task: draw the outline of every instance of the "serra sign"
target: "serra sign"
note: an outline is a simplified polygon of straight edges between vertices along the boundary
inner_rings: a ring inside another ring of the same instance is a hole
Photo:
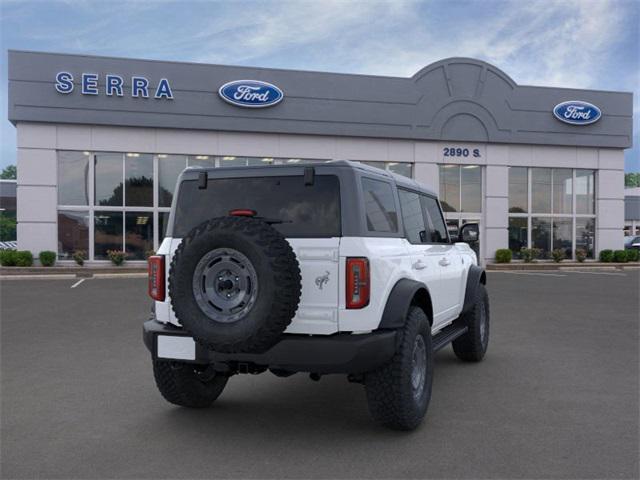
[[[131,76],[130,92],[131,97],[150,98],[150,91],[155,99],[173,99],[173,94],[169,81],[165,78],[161,78],[154,90],[150,87],[150,82],[146,77],[140,76]],[[120,97],[124,96],[124,81],[123,77],[113,74],[106,74],[104,78],[104,94],[108,96],[116,96]],[[94,73],[82,73],[80,80],[80,90],[83,95],[100,95],[99,75]],[[56,74],[55,88],[59,93],[66,94],[70,94],[75,90],[74,77],[70,72],[63,71]]]

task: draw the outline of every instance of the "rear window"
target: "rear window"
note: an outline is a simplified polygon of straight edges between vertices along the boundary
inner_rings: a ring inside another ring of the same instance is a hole
[[[177,238],[183,237],[193,228],[203,222],[215,217],[228,216],[230,211],[236,209],[250,209],[257,212],[257,216],[272,220],[279,220],[283,222],[271,225],[286,237],[292,238],[309,237],[330,237],[341,236],[339,180],[335,175],[316,175],[313,185],[305,185],[303,176],[270,176],[266,177],[209,179],[207,189],[199,189],[197,180],[185,180],[180,186],[172,235]]]

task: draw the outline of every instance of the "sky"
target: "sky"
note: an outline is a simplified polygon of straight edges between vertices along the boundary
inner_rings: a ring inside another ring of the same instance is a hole
[[[453,56],[478,58],[493,64],[505,72],[519,84],[528,85],[585,88],[634,92],[634,147],[625,152],[625,170],[640,171],[640,0],[494,0],[386,1],[308,0],[172,1],[20,0],[0,0],[0,34],[2,54],[0,65],[0,168],[16,162],[15,129],[7,119],[7,49],[16,49],[237,65],[408,77],[432,62]]]

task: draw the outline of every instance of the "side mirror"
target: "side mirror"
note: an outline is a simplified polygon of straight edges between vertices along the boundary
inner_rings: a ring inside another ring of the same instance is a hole
[[[473,243],[478,242],[479,238],[479,225],[476,223],[467,223],[462,226],[460,230],[459,237],[459,241],[467,243]]]

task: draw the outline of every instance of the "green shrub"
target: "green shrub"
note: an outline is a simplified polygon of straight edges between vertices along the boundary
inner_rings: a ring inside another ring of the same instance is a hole
[[[533,261],[533,250],[529,248],[523,247],[520,251],[520,256],[523,260],[525,263],[529,263]]]
[[[575,256],[577,261],[581,263],[584,262],[587,257],[587,251],[583,249],[580,248],[575,250]]]
[[[511,250],[507,249],[498,249],[495,254],[495,259],[496,263],[510,263],[512,259],[512,254]]]
[[[72,257],[77,264],[81,266],[85,264],[84,263],[87,258],[87,252],[83,250],[76,250],[75,252],[74,250]]]
[[[627,251],[625,250],[615,250],[613,253],[615,262],[626,263],[628,260],[627,255]]]
[[[599,256],[599,260],[602,262],[612,262],[614,257],[613,251],[609,249],[605,249],[600,252]]]
[[[55,252],[51,251],[43,251],[39,253],[39,259],[42,266],[48,267],[52,266],[56,263],[57,255]]]
[[[107,250],[107,255],[114,265],[119,266],[123,264],[125,260],[127,255],[124,251],[116,250]]]
[[[554,262],[558,263],[563,262],[561,261],[565,259],[565,251],[562,249],[554,249],[551,253],[552,258]]]
[[[156,253],[153,249],[149,249],[149,250],[144,251],[145,259],[149,259],[148,258],[155,255]]]
[[[16,260],[15,265],[21,267],[29,267],[33,265],[33,259],[34,261],[33,255],[30,251],[26,250],[16,251]]]
[[[16,264],[17,254],[16,250],[10,249],[0,250],[0,264],[3,266],[15,266]]]
[[[640,250],[636,249],[630,249],[626,251],[627,253],[627,260],[632,262],[636,262],[639,261],[640,257]]]

